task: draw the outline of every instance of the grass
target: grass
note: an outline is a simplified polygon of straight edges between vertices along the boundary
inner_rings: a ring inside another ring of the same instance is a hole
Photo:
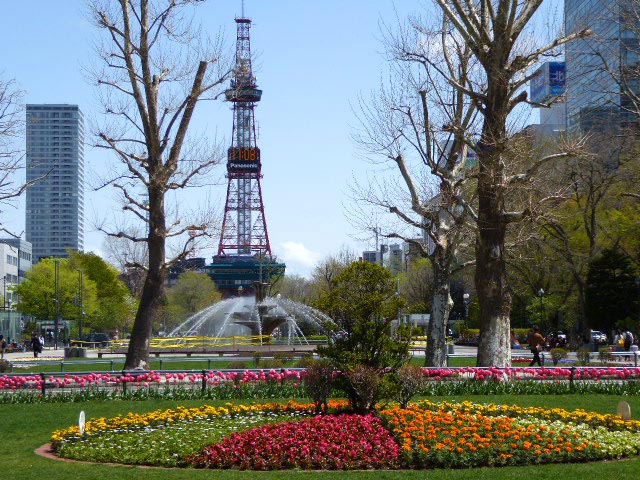
[[[26,368],[14,369],[14,373],[87,372],[121,371],[124,366],[124,356],[119,358],[98,360],[94,359],[54,361],[43,362]],[[229,368],[229,364],[237,361],[231,358],[223,358],[213,357],[202,359],[195,358],[191,359],[183,356],[173,356],[159,359],[155,358],[150,358],[151,370],[195,370],[210,369],[215,370]],[[450,367],[464,367],[476,365],[476,357],[451,357],[450,362]],[[424,357],[413,357],[411,363],[418,366],[424,366]],[[298,359],[285,363],[285,367],[293,368],[298,366]],[[243,360],[248,368],[256,368],[253,359]]]
[[[8,474],[7,478],[61,480],[72,479],[95,480],[107,478],[111,480],[132,479],[142,476],[147,480],[218,479],[267,480],[283,478],[283,472],[258,472],[210,471],[187,469],[167,469],[85,464],[52,460],[36,456],[33,451],[48,441],[53,430],[76,424],[79,412],[84,409],[88,418],[105,416],[110,417],[131,411],[143,412],[157,409],[174,408],[180,404],[188,407],[202,404],[202,401],[163,401],[130,402],[122,401],[50,404],[2,405],[0,409],[2,424],[1,434],[4,451],[0,458],[0,471]],[[621,478],[635,478],[640,470],[640,457],[629,460],[597,463],[550,465],[488,469],[449,470],[444,474],[442,470],[410,471],[339,472],[312,472],[292,471],[285,474],[292,479],[330,479],[337,478],[350,480],[363,479],[424,479],[431,480],[445,477],[453,480],[491,478],[495,480],[503,480],[515,478],[557,479],[561,477],[586,479]],[[524,406],[536,406],[557,407],[572,410],[577,408],[604,413],[615,413],[617,404],[622,398],[602,395],[581,396],[577,395],[555,396],[485,396],[458,398],[452,398],[458,400],[468,399],[480,403],[506,403]],[[629,403],[635,419],[640,419],[640,397],[623,398]]]
[[[40,362],[39,364],[30,366],[26,368],[14,368],[14,373],[85,372],[92,372],[121,371],[124,367],[124,357],[114,359],[100,360],[95,359],[75,360],[53,361]],[[210,369],[215,370],[228,368],[232,362],[237,362],[237,360],[228,358],[220,359],[216,357],[206,358],[202,359],[196,358],[191,359],[183,356],[176,356],[174,357],[166,357],[158,359],[153,358],[150,360],[151,370],[195,370]],[[253,359],[243,361],[247,368],[256,368]],[[295,360],[290,362],[285,363],[285,367],[296,367],[299,360]]]

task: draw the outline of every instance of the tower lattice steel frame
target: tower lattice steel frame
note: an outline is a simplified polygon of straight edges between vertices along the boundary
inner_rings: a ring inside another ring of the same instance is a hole
[[[260,101],[262,92],[258,89],[252,71],[250,43],[250,32],[251,20],[246,18],[236,18],[237,38],[235,66],[230,88],[225,91],[226,100],[233,103],[233,119],[232,142],[228,150],[227,171],[228,184],[222,229],[217,256],[236,255],[258,255],[262,257],[271,254],[260,181],[262,177],[261,170],[260,150],[257,146],[254,113],[255,104]]]

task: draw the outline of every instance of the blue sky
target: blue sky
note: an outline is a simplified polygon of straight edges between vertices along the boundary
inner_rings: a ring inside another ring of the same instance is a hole
[[[345,213],[350,209],[348,191],[355,177],[364,178],[373,167],[363,159],[350,137],[357,122],[353,110],[360,96],[367,98],[385,76],[386,62],[382,54],[380,22],[396,25],[396,18],[405,19],[409,13],[423,13],[432,8],[430,0],[326,0],[322,1],[284,0],[245,0],[245,14],[254,21],[251,28],[252,51],[258,57],[253,69],[264,95],[256,110],[263,170],[262,188],[272,251],[287,264],[288,273],[308,275],[319,260],[346,247],[358,254],[375,246],[373,235],[367,240],[348,223]],[[26,103],[78,103],[88,119],[96,117],[97,94],[81,70],[95,57],[92,45],[97,33],[87,18],[85,0],[31,0],[3,2],[0,24],[0,43],[3,47],[0,69],[3,78],[14,78],[24,91]],[[212,37],[222,28],[230,50],[235,45],[235,17],[240,16],[241,0],[209,0],[198,6],[196,19]],[[105,238],[93,226],[107,213],[117,217],[119,208],[108,192],[94,192],[87,187],[85,201],[87,207],[85,250],[102,253]],[[230,105],[221,101],[200,103],[191,130],[210,137],[230,138],[232,122]],[[194,193],[193,202],[208,200],[222,210],[226,188],[222,164],[210,180],[218,185]],[[90,147],[92,138],[86,137],[85,162],[88,181],[110,162],[108,155]],[[23,198],[19,210],[5,209],[3,221],[17,231],[24,229]],[[544,6],[561,19],[562,0],[546,0]],[[211,257],[217,250],[217,240],[208,248],[200,249],[198,256]]]
[[[349,135],[356,123],[352,110],[360,94],[364,96],[376,88],[384,71],[379,25],[381,18],[392,23],[397,11],[400,18],[426,4],[417,0],[363,0],[341,1],[246,0],[245,13],[252,21],[252,50],[258,57],[254,69],[263,97],[256,111],[263,168],[262,186],[272,251],[287,264],[289,273],[308,275],[317,261],[346,247],[356,252],[372,248],[375,240],[362,242],[353,239],[354,230],[344,216],[349,202],[346,194],[352,178],[371,167],[359,155]],[[92,43],[96,33],[87,19],[84,0],[30,0],[5,2],[0,17],[0,42],[3,46],[0,69],[4,78],[14,78],[25,92],[25,103],[70,103],[80,105],[86,117],[96,116],[96,90],[86,79],[81,69],[93,58]],[[240,15],[240,0],[209,1],[199,7],[197,19],[212,36],[222,27],[231,48],[235,40],[235,17]],[[209,136],[230,136],[232,118],[229,104],[209,102],[198,107],[198,114],[192,128]],[[85,202],[87,209],[85,249],[98,252],[103,250],[104,237],[94,229],[94,222],[106,211],[119,209],[107,193],[96,193],[87,187]],[[85,154],[87,178],[109,161],[108,156],[88,146]],[[22,231],[24,223],[24,210],[6,211],[4,221]],[[226,183],[212,188],[204,195],[223,208]],[[197,253],[209,257],[215,253],[213,246]],[[216,173],[218,182],[225,173],[222,165]]]

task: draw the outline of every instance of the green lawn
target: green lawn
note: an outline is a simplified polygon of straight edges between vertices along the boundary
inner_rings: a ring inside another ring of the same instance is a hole
[[[99,360],[94,358],[80,359],[66,359],[58,361],[42,361],[36,365],[25,368],[15,368],[13,373],[85,372],[100,371],[121,371],[124,366],[124,355],[110,358],[106,357]],[[236,359],[225,357],[194,358],[176,355],[158,358],[150,357],[151,370],[181,370],[224,369],[229,368],[231,363],[237,363]],[[450,367],[464,367],[476,365],[476,357],[451,357],[450,362]],[[418,366],[424,366],[424,357],[412,357],[411,363]],[[241,361],[249,368],[256,368],[255,364],[253,359],[246,359]],[[285,367],[298,367],[299,358],[285,363]],[[267,358],[265,368],[270,368]],[[28,352],[25,357],[29,357]]]
[[[52,431],[75,424],[80,411],[84,410],[88,418],[104,416],[110,417],[131,411],[144,411],[176,407],[178,403],[171,401],[126,402],[122,401],[94,402],[87,403],[0,405],[0,436],[4,450],[0,458],[0,469],[3,478],[59,480],[63,479],[100,480],[107,478],[111,480],[140,478],[149,479],[226,479],[259,480],[282,479],[285,475],[290,479],[409,479],[476,479],[489,478],[496,480],[523,478],[548,479],[614,479],[637,478],[640,470],[640,458],[611,462],[568,465],[552,465],[488,469],[413,471],[339,472],[249,472],[146,468],[123,466],[92,465],[51,460],[37,456],[33,451],[48,441]],[[537,406],[558,407],[572,410],[578,408],[605,413],[614,413],[618,402],[621,398],[602,395],[579,396],[569,395],[565,396],[517,396],[469,397],[474,402],[516,403],[523,406]],[[633,417],[640,420],[640,397],[623,398],[630,403]],[[192,406],[204,403],[200,401],[183,401],[179,405]]]
[[[13,373],[86,372],[113,371],[121,371],[124,367],[124,356],[112,359],[106,359],[100,360],[94,359],[76,360],[70,359],[62,361],[48,361],[24,368],[15,368]],[[213,370],[229,368],[230,364],[237,362],[235,359],[213,357],[204,359],[183,357],[175,356],[177,357],[151,358],[150,361],[152,370],[194,370],[211,369]],[[256,368],[253,359],[243,361],[247,368]],[[297,367],[297,360],[285,363],[287,367]],[[268,365],[264,368],[270,368]]]

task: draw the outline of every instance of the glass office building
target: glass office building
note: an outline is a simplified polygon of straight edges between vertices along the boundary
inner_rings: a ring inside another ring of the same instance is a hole
[[[77,105],[55,104],[32,105],[28,104],[26,110],[26,181],[35,183],[27,188],[26,197],[26,240],[32,243],[33,264],[46,257],[66,257],[66,248],[82,251],[84,246],[84,129],[83,114]]]
[[[565,52],[567,83],[567,125],[569,131],[587,132],[595,128],[619,129],[635,119],[636,115],[627,111],[628,99],[622,92],[617,80],[626,67],[637,62],[638,42],[636,24],[629,30],[620,13],[622,2],[607,0],[565,0],[565,30],[567,34],[575,33],[589,27],[593,32],[591,36],[568,43]]]

